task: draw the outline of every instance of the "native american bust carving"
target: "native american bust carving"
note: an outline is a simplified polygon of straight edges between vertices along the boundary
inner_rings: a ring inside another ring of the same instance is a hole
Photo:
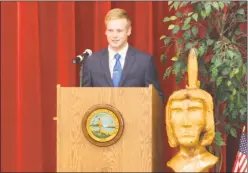
[[[205,91],[199,88],[200,84],[198,80],[198,67],[197,58],[194,49],[191,49],[188,58],[188,86],[184,89],[175,92],[170,96],[166,106],[166,128],[168,139],[169,145],[172,147],[179,147],[179,151],[171,160],[167,162],[167,166],[171,168],[176,172],[207,172],[218,162],[218,158],[207,151],[205,147],[211,144],[214,138],[215,134],[215,130],[213,112],[213,103],[212,96]]]

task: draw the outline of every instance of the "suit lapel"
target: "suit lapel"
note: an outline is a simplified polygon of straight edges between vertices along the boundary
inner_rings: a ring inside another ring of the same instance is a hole
[[[121,80],[120,78],[119,86],[123,86],[125,79],[128,73],[131,69],[132,65],[134,64],[135,58],[135,51],[129,44],[128,50],[127,52],[125,61],[124,66],[122,73]]]
[[[101,64],[103,68],[104,74],[105,72],[105,77],[106,77],[109,84],[109,85],[113,87],[113,83],[112,81],[110,72],[109,67],[109,62],[108,51],[106,48],[103,52],[101,59]]]

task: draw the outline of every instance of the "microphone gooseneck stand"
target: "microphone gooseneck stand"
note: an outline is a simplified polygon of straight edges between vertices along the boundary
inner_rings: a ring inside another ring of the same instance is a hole
[[[80,65],[79,76],[80,80],[79,78],[80,83],[79,86],[82,87],[83,87],[84,83],[83,85],[83,68],[85,59],[89,56],[91,56],[92,52],[90,49],[86,49],[83,54],[77,56],[76,59],[75,58],[72,62],[75,64],[79,63]]]
[[[80,77],[80,87],[83,87],[83,69],[84,61],[81,61],[80,64],[79,79]]]

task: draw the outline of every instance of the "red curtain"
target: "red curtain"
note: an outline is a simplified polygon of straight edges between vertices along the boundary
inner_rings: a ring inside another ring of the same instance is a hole
[[[2,27],[1,33],[2,39],[1,50],[1,68],[2,72],[1,77],[2,90],[1,101],[1,133],[1,153],[2,171],[55,171],[56,157],[56,124],[52,119],[56,114],[56,85],[61,84],[64,86],[76,86],[75,76],[76,68],[71,62],[71,58],[75,56],[75,7],[74,3],[58,2],[47,2],[43,3],[35,2],[1,2],[1,17]]]
[[[52,172],[56,171],[56,122],[52,120],[56,115],[56,85],[60,84],[63,86],[79,86],[78,74],[79,68],[71,62],[75,55],[82,53],[86,48],[96,51],[107,46],[107,42],[104,33],[105,29],[104,22],[104,16],[109,9],[117,7],[125,9],[130,15],[132,19],[132,32],[129,43],[139,49],[152,54],[155,56],[155,61],[159,74],[160,81],[167,98],[175,90],[186,85],[177,86],[174,81],[173,76],[166,80],[162,80],[163,74],[166,67],[170,65],[169,61],[165,64],[160,63],[160,55],[166,50],[163,46],[163,42],[159,40],[160,36],[166,32],[168,25],[162,22],[164,17],[170,15],[167,2],[133,2],[102,1],[98,2],[1,2],[1,96],[1,171],[16,171],[23,172],[27,171]],[[172,157],[173,151],[166,142],[166,151],[165,155],[167,160]]]

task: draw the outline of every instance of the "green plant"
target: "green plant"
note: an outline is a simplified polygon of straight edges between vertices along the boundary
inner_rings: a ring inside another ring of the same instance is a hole
[[[247,67],[246,63],[247,53],[247,29],[245,28],[247,24],[247,2],[235,1],[193,1],[189,2],[169,1],[170,10],[174,10],[174,15],[165,17],[163,21],[168,23],[168,32],[160,38],[164,43],[166,50],[161,56],[161,61],[164,62],[167,60],[169,47],[176,46],[176,54],[170,59],[173,61],[172,65],[165,70],[164,79],[171,75],[175,75],[177,84],[183,79],[187,70],[187,60],[188,52],[191,48],[195,48],[198,57],[199,75],[199,79],[201,83],[201,88],[207,91],[213,96],[214,106],[214,111],[216,126],[216,133],[213,150],[213,152],[210,146],[209,150],[216,154],[220,154],[221,147],[226,144],[223,138],[223,134],[237,136],[237,129],[241,129],[243,124],[247,121],[247,82],[246,77]],[[216,170],[220,170],[221,164]]]

